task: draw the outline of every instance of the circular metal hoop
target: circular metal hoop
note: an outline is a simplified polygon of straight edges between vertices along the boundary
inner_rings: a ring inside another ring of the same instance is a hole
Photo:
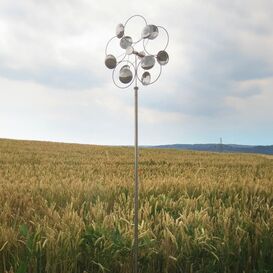
[[[166,32],[167,39],[166,44],[163,50],[165,51],[167,49],[169,42],[169,36],[168,32],[165,28],[161,26],[157,26],[158,28],[164,30],[165,34]],[[149,39],[147,39],[143,39],[143,47],[145,52],[149,55],[157,56],[155,55],[154,55],[148,52],[148,49],[147,51],[146,47],[149,42]],[[146,46],[145,44],[145,40],[146,40]]]
[[[117,38],[117,36],[112,36],[114,37],[110,38],[106,45],[105,50],[105,55],[107,56],[108,55],[107,50],[108,52],[108,47],[111,41],[115,38]]]
[[[120,61],[112,72],[112,78],[113,82],[117,87],[121,89],[125,89],[132,85],[133,81],[134,82],[136,75],[136,71],[135,66],[131,61],[127,60],[125,60]],[[114,75],[115,77],[116,68],[122,63],[124,62],[126,64],[130,64],[134,69],[133,73],[133,77],[130,83],[124,86],[120,86],[116,81]]]
[[[162,71],[162,67],[159,63],[158,65],[160,66],[160,70],[158,75],[155,80],[154,80],[148,84],[147,85],[147,86],[152,84],[156,82],[159,78],[161,75]],[[140,78],[139,79],[138,70],[140,66],[141,62],[139,62],[138,66],[137,64],[136,75],[138,80],[143,84]]]
[[[109,53],[108,52],[108,48],[109,44],[113,41],[113,39],[117,38],[117,36],[115,36],[111,38],[110,39],[107,43],[105,49],[105,55],[106,57]],[[116,58],[118,61],[119,62],[123,61],[125,59],[126,55],[126,53],[123,53],[121,54]],[[117,59],[122,56],[124,55],[124,57],[120,60]]]
[[[163,50],[165,51],[167,48],[169,44],[169,34],[167,30],[163,27],[162,26],[158,26],[158,28],[163,29],[165,32],[167,36],[167,42]]]
[[[125,28],[127,24],[132,18],[137,17],[141,17],[144,21],[147,26],[147,22],[145,18],[144,17],[144,16],[137,14],[135,15],[134,15],[128,18],[125,23],[124,26]]]
[[[125,23],[124,26],[124,34],[126,30],[126,26],[130,20],[136,17],[139,17],[143,19],[145,23],[146,26],[147,24],[147,22],[145,18],[141,15],[137,14],[138,15],[134,15],[128,18]],[[142,40],[143,40],[142,36],[140,39],[135,42],[133,42],[133,44],[137,44],[138,43]]]

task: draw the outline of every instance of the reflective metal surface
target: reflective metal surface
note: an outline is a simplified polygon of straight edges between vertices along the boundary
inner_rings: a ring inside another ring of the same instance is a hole
[[[142,31],[142,38],[145,39],[149,37],[150,33],[150,25],[147,25],[147,27],[146,25]]]
[[[145,26],[142,32],[142,38],[147,39],[145,38],[153,40],[154,39],[158,36],[159,30],[158,32],[158,27],[154,25],[149,25]]]
[[[121,68],[127,65],[126,69],[127,67],[128,69],[128,65],[131,71],[134,71],[134,67],[135,67],[133,63],[129,61],[125,61],[125,60],[118,63],[117,64],[116,68],[112,70],[112,80],[113,82],[116,86],[117,87],[121,89],[125,89],[132,85],[134,82],[134,80],[136,75],[137,74],[133,73],[133,77],[132,81],[126,84],[122,83],[119,78]]]
[[[105,59],[105,63],[106,67],[110,69],[114,69],[115,68],[117,64],[117,60],[116,60],[115,56],[114,56],[110,54],[108,55],[107,55]]]
[[[126,49],[127,49],[127,47],[131,46],[133,42],[131,37],[129,36],[125,36],[120,40],[120,44],[121,48]]]
[[[159,51],[157,55],[157,60],[160,65],[166,65],[168,63],[169,59],[168,53],[165,51]]]
[[[150,34],[148,38],[149,39],[153,40],[154,39],[157,37],[159,32],[158,31],[158,27],[154,25],[150,25]]]
[[[124,65],[120,70],[119,75],[119,79],[122,83],[126,84],[132,81],[133,77],[133,74],[131,70],[130,69],[129,65]]]
[[[151,81],[151,76],[149,72],[147,71],[143,73],[141,79],[142,84],[145,85],[149,85]]]
[[[141,66],[141,62],[139,62],[137,66],[137,71],[136,76],[139,81],[142,82],[142,78],[140,78],[141,73],[142,75],[146,72],[149,72],[151,74],[151,80],[149,84],[150,85],[156,82],[157,82],[161,75],[162,71],[162,65],[161,65],[157,63],[154,65],[157,66],[157,69],[155,69],[155,67],[149,71],[145,71],[143,72],[144,69]],[[153,73],[156,73],[154,77],[153,75],[152,77]],[[153,71],[156,70],[158,71],[156,72]]]
[[[154,65],[155,64],[155,60],[154,56],[150,55],[143,57],[141,61],[141,67],[146,70],[147,70],[151,69]]]
[[[133,54],[134,50],[135,49],[131,46],[128,46],[126,49],[126,54],[129,55]]]
[[[116,28],[116,35],[118,38],[122,38],[124,34],[124,25],[122,24],[118,24]]]

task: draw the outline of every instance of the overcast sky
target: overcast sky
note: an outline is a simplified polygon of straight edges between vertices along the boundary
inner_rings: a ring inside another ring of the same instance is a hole
[[[33,139],[84,143],[124,145],[133,144],[133,114],[134,98],[132,88],[121,90],[112,85],[111,71],[104,66],[105,46],[109,38],[115,35],[116,24],[125,22],[127,18],[134,14],[143,14],[150,24],[161,25],[168,29],[170,36],[168,51],[170,58],[168,65],[164,66],[161,77],[155,84],[147,87],[140,86],[139,99],[140,144],[195,143],[216,143],[222,137],[224,143],[253,144],[273,144],[273,0],[222,0],[197,0],[193,1],[179,0],[98,1],[86,0],[0,0],[0,138]],[[139,20],[133,23],[140,27],[139,34],[143,30]]]

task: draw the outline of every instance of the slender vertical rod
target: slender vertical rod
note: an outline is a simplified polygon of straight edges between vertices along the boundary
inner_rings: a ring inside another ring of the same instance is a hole
[[[138,192],[139,188],[138,181],[138,87],[136,86],[134,87],[135,95],[135,176],[134,174],[135,178],[134,199],[134,269],[135,267],[134,273],[138,273],[138,204]]]
[[[138,159],[139,155],[138,150],[138,93],[137,80],[136,78],[134,90],[135,102],[135,170],[134,175],[135,179],[134,192],[134,273],[138,273],[138,211],[139,203],[138,199],[139,191],[138,193],[139,188],[138,181]],[[135,59],[135,62],[137,62],[137,59]],[[137,73],[137,70],[134,72]]]

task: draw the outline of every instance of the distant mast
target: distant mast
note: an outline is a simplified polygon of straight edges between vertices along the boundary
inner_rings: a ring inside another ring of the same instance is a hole
[[[223,151],[223,144],[222,137],[220,137],[219,150],[220,153],[224,152]]]

